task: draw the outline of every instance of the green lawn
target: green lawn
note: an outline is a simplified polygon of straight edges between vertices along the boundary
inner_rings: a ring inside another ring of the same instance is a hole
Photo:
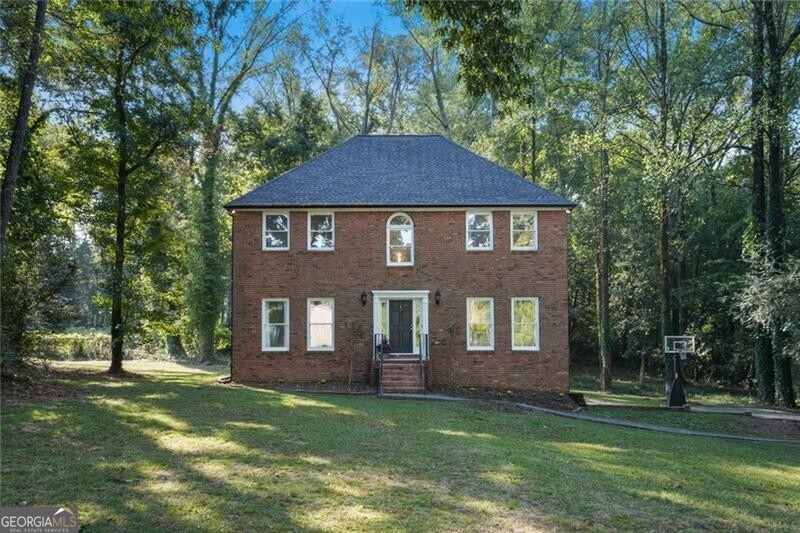
[[[702,413],[663,409],[615,407],[590,407],[585,413],[589,415],[614,418],[697,431],[754,436],[783,439],[793,439],[800,442],[800,425],[796,422],[759,419],[755,417],[735,414]]]
[[[146,375],[141,380],[70,379],[68,385],[80,390],[80,398],[40,400],[36,405],[10,405],[2,409],[1,505],[77,504],[87,530],[263,530],[267,528],[323,530],[453,530],[580,528],[643,530],[710,529],[791,530],[800,516],[800,447],[664,435],[542,415],[488,411],[468,404],[383,400],[370,396],[303,395],[216,384],[214,371],[154,363],[147,366],[129,365],[129,369]]]
[[[625,374],[617,375],[613,381],[613,393],[601,393],[596,369],[571,369],[570,390],[582,393],[586,399],[605,403],[635,406],[656,406],[663,405],[665,401],[664,383],[663,379],[647,377],[642,385],[638,382],[638,376],[634,377]],[[756,405],[755,397],[740,391],[707,385],[689,384],[685,388],[686,396],[689,403],[708,405],[737,405],[741,406]]]

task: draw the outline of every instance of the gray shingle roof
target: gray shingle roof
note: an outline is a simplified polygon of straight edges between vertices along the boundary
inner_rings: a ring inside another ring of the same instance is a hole
[[[358,135],[228,203],[225,207],[229,209],[249,207],[354,207],[365,206],[388,207],[439,206],[503,206],[574,207],[574,203],[519,176],[439,135]]]

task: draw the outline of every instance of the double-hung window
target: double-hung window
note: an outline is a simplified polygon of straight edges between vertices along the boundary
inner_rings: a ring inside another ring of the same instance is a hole
[[[493,250],[493,224],[491,212],[466,212],[466,250]]]
[[[335,242],[335,221],[333,212],[320,213],[318,212],[308,212],[308,249],[318,251],[330,251],[334,250]]]
[[[511,212],[511,250],[537,250],[538,246],[538,217],[536,211],[522,211],[518,212]]]
[[[524,297],[520,298],[512,298],[512,350],[539,350],[539,303],[538,298],[532,297]]]
[[[330,298],[308,298],[307,322],[308,326],[307,335],[307,349],[310,351],[334,351],[334,300]]]
[[[388,218],[387,225],[387,266],[412,266],[414,263],[414,229],[412,220],[406,213],[395,213]]]
[[[289,213],[264,212],[263,217],[263,235],[262,246],[263,250],[289,250],[290,228]]]
[[[289,299],[262,299],[262,351],[287,351],[289,348]]]
[[[466,311],[467,321],[467,350],[494,350],[494,298],[476,297],[473,298],[467,298],[467,307]]]

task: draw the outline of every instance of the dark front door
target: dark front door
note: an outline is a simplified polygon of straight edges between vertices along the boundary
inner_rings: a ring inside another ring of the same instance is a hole
[[[413,353],[413,304],[412,300],[389,300],[389,317],[390,337],[389,342],[394,353]]]

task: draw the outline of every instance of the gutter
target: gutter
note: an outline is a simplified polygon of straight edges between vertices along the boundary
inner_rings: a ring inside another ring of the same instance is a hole
[[[578,203],[570,202],[571,203],[553,204],[486,204],[482,205],[472,204],[350,204],[235,204],[227,204],[222,207],[229,212],[237,210],[291,209],[377,209],[428,209],[432,208],[447,209],[485,209],[490,207],[500,209],[561,209],[570,210],[578,207]]]

